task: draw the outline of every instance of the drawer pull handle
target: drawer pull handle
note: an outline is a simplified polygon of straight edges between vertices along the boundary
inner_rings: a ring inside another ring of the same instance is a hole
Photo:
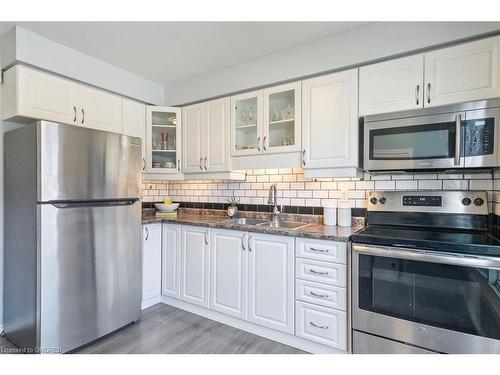
[[[309,269],[309,272],[313,274],[323,275],[327,275],[330,273],[326,272],[323,272],[317,271],[313,269]]]
[[[329,296],[330,295],[322,294],[318,294],[312,291],[310,291],[310,295],[311,295],[318,298],[328,298]]]
[[[328,253],[329,251],[330,250],[320,249],[319,249],[311,247],[310,250],[315,252]]]
[[[316,325],[315,323],[311,322],[310,321],[310,325],[316,328],[323,329],[329,329],[329,326],[324,326]]]

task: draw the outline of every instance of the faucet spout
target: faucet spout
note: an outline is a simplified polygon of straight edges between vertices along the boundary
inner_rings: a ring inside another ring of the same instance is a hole
[[[269,191],[269,195],[268,204],[270,205],[274,205],[272,212],[272,221],[279,221],[280,214],[281,214],[278,208],[277,203],[277,188],[276,184],[274,184],[270,186]]]

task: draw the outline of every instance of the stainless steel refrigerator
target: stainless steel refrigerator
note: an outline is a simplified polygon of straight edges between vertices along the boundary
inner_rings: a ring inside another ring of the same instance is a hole
[[[7,336],[17,346],[35,352],[68,352],[120,328],[140,318],[142,267],[141,242],[141,204],[139,200],[141,180],[141,140],[137,138],[70,125],[39,121],[4,134],[4,329]]]

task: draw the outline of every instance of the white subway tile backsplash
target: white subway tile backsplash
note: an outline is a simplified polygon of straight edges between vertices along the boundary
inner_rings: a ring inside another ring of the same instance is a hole
[[[311,180],[304,178],[303,169],[260,169],[247,171],[246,181],[242,182],[210,180],[174,181],[142,181],[142,202],[149,202],[165,200],[200,202],[227,203],[227,199],[233,195],[239,199],[241,204],[266,204],[270,185],[275,183],[278,189],[278,204],[300,206],[314,206],[337,205],[343,189],[348,191],[349,206],[365,208],[367,192],[374,190],[468,190],[486,190],[492,207],[500,207],[500,172],[473,174],[396,174],[370,175],[364,172],[364,180],[349,178],[324,178]]]
[[[468,180],[443,180],[443,190],[468,190]]]

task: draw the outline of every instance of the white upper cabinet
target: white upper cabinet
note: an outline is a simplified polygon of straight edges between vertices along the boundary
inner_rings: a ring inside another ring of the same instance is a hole
[[[262,151],[268,153],[299,152],[301,149],[301,82],[295,82],[287,84],[273,87],[264,90],[263,98],[264,104],[264,123],[262,145]]]
[[[429,107],[462,102],[486,99],[500,96],[500,36],[494,37],[437,50],[425,54],[425,106]]]
[[[230,98],[228,97],[186,107],[183,108],[183,126],[184,154],[183,158],[184,162],[183,169],[183,173],[222,172],[229,171],[229,127],[230,105]]]
[[[123,101],[123,109],[122,114],[123,126],[123,134],[130,136],[137,137],[141,138],[141,143],[143,167],[143,171],[145,171],[146,165],[146,152],[145,135],[146,129],[145,125],[146,119],[146,105],[140,102],[124,98]]]
[[[423,81],[424,55],[420,54],[412,56],[396,59],[361,67],[359,69],[359,115],[361,116],[421,108],[423,107],[424,82]]]
[[[231,97],[231,155],[235,156],[252,155],[262,153],[263,124],[262,107],[263,91],[254,91]]]
[[[357,167],[358,163],[358,69],[349,70],[304,80],[302,84],[302,104],[303,116],[302,121],[303,165],[304,169],[351,167]]]
[[[80,86],[77,99],[78,103],[80,125],[90,128],[117,133],[122,133],[123,129],[122,124],[122,97],[103,91],[87,87]]]
[[[197,104],[182,108],[183,126],[183,137],[184,145],[183,149],[184,153],[183,158],[183,173],[198,172],[204,171],[203,164],[203,104]]]
[[[72,124],[76,124],[78,119],[80,108],[77,108],[77,86],[74,82],[30,68],[21,65],[17,65],[4,72],[3,105],[3,118],[4,120],[18,116],[36,119]]]
[[[247,253],[248,249],[247,240],[247,233],[239,231],[218,229],[213,229],[211,235],[210,259],[211,289],[210,297],[211,301],[210,305],[211,309],[229,315],[237,317],[241,319],[246,319],[247,307]]]
[[[146,173],[161,173],[165,174],[174,173],[180,173],[181,154],[182,144],[180,139],[181,133],[181,109],[174,107],[146,106]]]
[[[209,307],[209,255],[210,233],[209,229],[202,227],[186,226],[182,226],[180,278],[180,299],[204,307]]]
[[[230,97],[210,101],[205,103],[203,115],[204,117],[203,130],[204,168],[209,172],[220,172],[229,171],[230,167],[229,163],[230,159],[230,153],[229,149],[230,145]]]
[[[3,103],[3,119],[20,117],[64,123],[118,133],[122,133],[122,97],[47,73],[23,66],[17,65],[4,73],[5,87]]]
[[[294,335],[294,238],[292,237],[253,233],[249,233],[248,242],[248,255],[249,259],[248,274],[248,320],[255,323]]]

